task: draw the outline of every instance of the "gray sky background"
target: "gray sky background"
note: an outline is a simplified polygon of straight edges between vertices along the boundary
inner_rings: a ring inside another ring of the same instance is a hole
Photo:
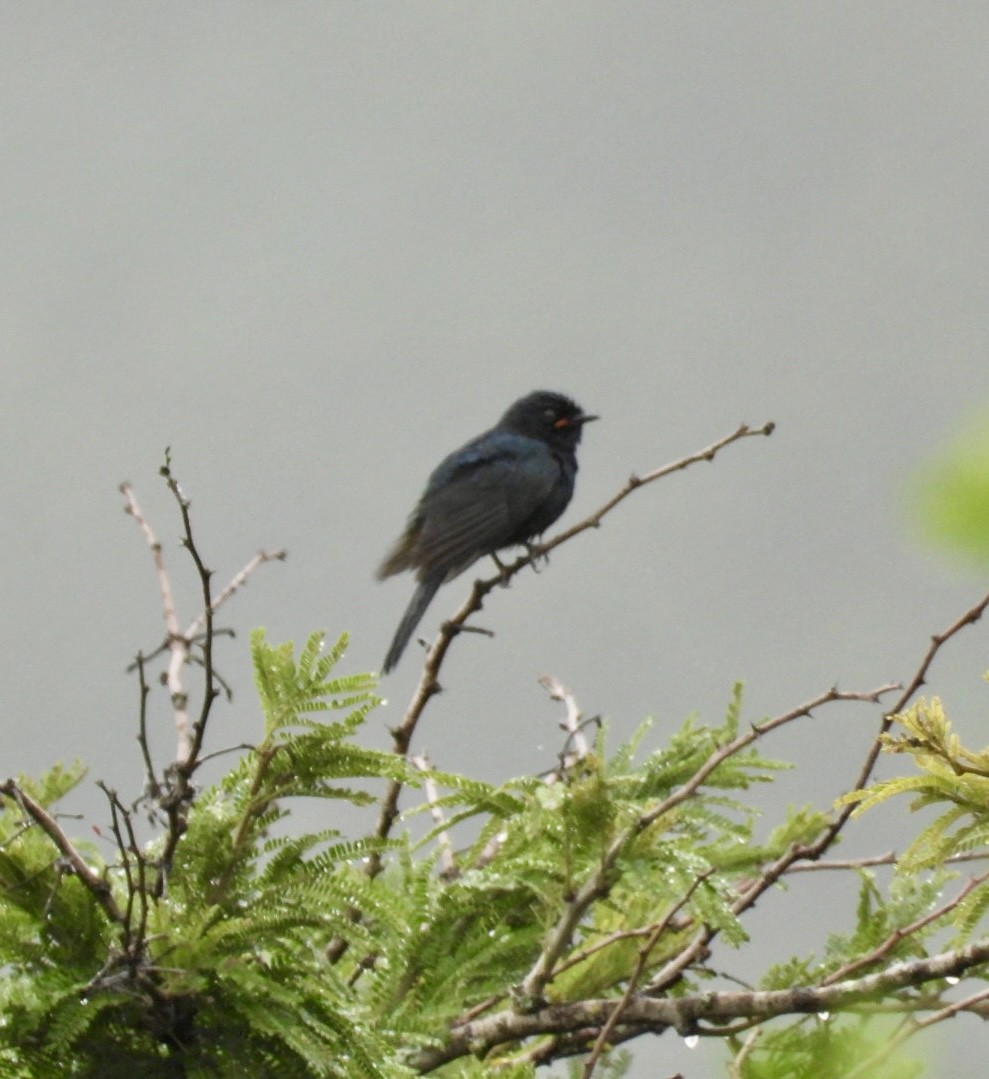
[[[34,771],[76,754],[124,792],[139,786],[134,685],[122,672],[131,655],[163,635],[151,559],[115,488],[128,478],[162,539],[172,544],[180,527],[155,472],[170,444],[206,557],[222,582],[260,547],[287,546],[289,562],[262,570],[224,616],[241,634],[220,660],[239,694],[215,719],[212,747],[251,739],[259,728],[245,654],[247,630],[262,623],[275,640],[351,631],[346,671],[376,668],[412,588],[408,578],[377,585],[372,574],[436,462],[532,388],[563,389],[604,419],[587,430],[570,523],[605,500],[627,477],[700,448],[744,422],[777,421],[777,433],[636,494],[597,531],[557,552],[549,569],[491,597],[483,618],[498,636],[458,641],[419,738],[439,765],[496,780],[544,768],[556,752],[558,714],[535,680],[550,671],[573,688],[586,712],[606,714],[617,740],[653,714],[657,740],[692,711],[717,721],[737,677],[747,681],[747,717],[783,711],[835,683],[859,690],[910,676],[930,638],[979,597],[985,584],[912,547],[902,519],[902,482],[987,396],[989,9],[977,4],[558,3],[91,3],[0,6],[0,345],[5,407],[0,464],[5,772]],[[761,796],[769,829],[790,801],[826,803],[853,775],[876,726],[875,708],[827,710],[766,746],[799,766]],[[811,880],[755,912],[749,973],[850,923],[849,888]],[[939,659],[930,689],[943,694],[963,736],[980,745],[986,699],[986,627],[976,627]],[[982,1076],[987,1034],[966,1018],[928,1038],[937,1076]],[[641,1041],[637,1076],[721,1076],[717,1050]],[[889,812],[849,838],[848,853],[903,845],[903,818]],[[414,648],[383,689],[398,711],[417,678]],[[195,584],[174,545],[168,552],[186,621],[195,613]],[[443,590],[423,625],[430,630],[461,601],[469,578]],[[173,738],[160,700],[156,744],[167,755]],[[387,711],[373,717],[374,737],[383,745]]]

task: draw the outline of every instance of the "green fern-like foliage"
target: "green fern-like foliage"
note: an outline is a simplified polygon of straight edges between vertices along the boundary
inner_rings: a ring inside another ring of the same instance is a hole
[[[737,948],[748,939],[735,909],[740,883],[798,843],[811,842],[828,826],[824,815],[793,808],[761,844],[753,841],[755,815],[742,796],[753,784],[769,782],[779,766],[739,740],[741,697],[737,686],[722,722],[710,728],[691,718],[661,746],[649,746],[649,724],[614,749],[603,727],[582,758],[546,777],[525,776],[496,785],[437,771],[428,774],[439,793],[408,807],[405,819],[442,812],[444,822],[414,841],[411,823],[384,838],[347,836],[332,828],[294,834],[286,819],[293,799],[304,797],[371,807],[391,783],[414,789],[424,778],[399,755],[364,748],[357,739],[377,700],[370,676],[337,676],[346,639],[326,650],[315,635],[298,652],[254,634],[251,650],[262,713],[258,744],[239,758],[216,785],[196,793],[176,844],[164,833],[106,855],[77,843],[93,873],[110,888],[112,903],[67,868],[50,838],[8,800],[0,817],[0,1074],[22,1079],[61,1074],[84,1076],[321,1077],[356,1079],[415,1075],[416,1054],[438,1047],[462,1019],[495,1008],[526,1007],[515,995],[547,945],[557,948],[552,975],[538,991],[548,1003],[624,995],[633,969],[641,987],[702,930]],[[933,878],[885,899],[865,876],[857,926],[844,937],[833,936],[823,959],[797,960],[774,971],[766,986],[801,984],[834,969],[917,915],[939,885]],[[483,1060],[454,1060],[436,1072],[448,1079],[491,1075],[533,1076],[534,1064],[508,1044]],[[36,783],[18,782],[39,804],[51,806],[83,777],[79,768],[53,771]],[[693,965],[681,970],[668,992],[689,993],[712,974]],[[572,930],[554,946],[563,913],[575,908]],[[600,1066],[618,1075],[624,1058],[617,1052]],[[978,781],[978,758],[960,756]]]
[[[918,769],[915,774],[896,777],[846,795],[842,802],[856,804],[857,815],[900,794],[910,794],[912,811],[936,806],[940,811],[931,823],[922,829],[900,858],[898,873],[910,876],[925,871],[935,871],[955,856],[967,856],[989,851],[989,748],[977,751],[967,748],[953,731],[939,699],[920,699],[907,711],[893,717],[898,728],[884,737],[885,751],[912,757]],[[981,882],[972,887],[951,914],[960,939],[971,935],[989,912],[989,883]]]
[[[71,874],[41,830],[29,826],[9,801],[0,813],[0,946],[4,972],[0,985],[0,1074],[30,1078],[56,1074],[57,1042],[71,1042],[90,1026],[101,1022],[102,1006],[96,1006],[79,1015],[77,1003],[81,989],[104,962],[114,936],[106,918],[80,881]],[[19,785],[47,810],[80,783],[86,771],[80,765],[56,767],[37,780],[19,776]],[[93,845],[78,847],[91,865],[100,865],[100,856]]]
[[[842,1016],[806,1017],[778,1030],[764,1031],[757,1050],[746,1055],[743,1065],[733,1073],[741,1079],[793,1079],[798,1076],[819,1079],[844,1079],[862,1065],[863,1061],[874,1059],[884,1047],[894,1028],[891,1022],[844,1015]],[[907,1050],[901,1050],[891,1057],[876,1060],[868,1074],[871,1079],[913,1079],[925,1073],[924,1063]],[[737,1050],[742,1046],[739,1039],[733,1047]]]
[[[196,795],[169,867],[157,862],[167,845],[162,835],[114,862],[104,862],[96,849],[80,848],[123,912],[116,922],[81,881],[66,870],[48,837],[8,804],[0,819],[0,940],[6,969],[0,984],[0,1071],[15,1077],[48,1076],[70,1058],[76,1076],[136,1075],[401,1077],[417,1050],[436,1045],[459,1015],[507,998],[529,969],[565,905],[587,880],[601,876],[600,899],[588,906],[546,992],[552,1000],[622,992],[637,945],[636,930],[678,910],[654,952],[653,967],[674,951],[689,928],[709,924],[736,945],[746,938],[731,908],[733,882],[757,860],[819,824],[800,814],[748,859],[739,853],[751,839],[752,814],[735,796],[779,767],[750,750],[726,757],[691,798],[656,812],[713,752],[737,736],[740,699],[737,690],[723,724],[710,730],[690,720],[660,749],[641,754],[649,725],[611,753],[602,730],[589,754],[551,781],[526,776],[498,786],[435,772],[445,824],[414,844],[407,833],[388,840],[346,837],[333,829],[293,836],[284,821],[292,798],[311,797],[369,805],[388,781],[413,786],[422,779],[398,755],[365,749],[355,739],[377,699],[369,676],[335,676],[346,640],[325,651],[317,634],[296,655],[290,644],[271,646],[257,632],[251,647],[263,719],[260,740],[216,785]],[[38,802],[49,806],[81,780],[82,770],[54,770],[36,784],[20,781]],[[437,852],[466,821],[473,835],[440,873]],[[448,1065],[447,1076],[483,1074],[472,1062]],[[531,1064],[503,1062],[507,1074],[530,1075]],[[380,874],[366,872],[370,855],[381,862]]]
[[[324,655],[320,636],[311,637],[296,660],[290,644],[271,648],[258,633],[251,644],[264,717],[263,738],[217,785],[196,797],[160,896],[149,886],[162,840],[153,840],[125,867],[102,862],[98,851],[82,848],[90,865],[109,885],[126,920],[115,925],[77,878],[68,873],[45,835],[7,805],[0,817],[0,935],[4,966],[0,987],[0,1073],[14,1077],[199,1075],[206,1076],[401,1076],[405,1070],[368,1008],[323,957],[327,942],[345,929],[357,945],[371,942],[367,930],[352,920],[354,863],[383,846],[382,842],[344,839],[332,830],[296,838],[272,838],[269,831],[294,796],[318,797],[367,804],[374,796],[349,784],[400,778],[414,782],[398,757],[354,745],[353,736],[377,702],[369,676],[330,677],[347,644],[343,638]],[[49,804],[81,780],[81,769],[54,770],[37,783],[20,783],[38,802]]]
[[[886,888],[881,888],[874,871],[859,868],[860,886],[854,924],[847,932],[832,931],[822,954],[793,958],[770,969],[760,983],[767,990],[815,983],[851,969],[860,972],[896,961],[925,956],[932,937],[943,950],[945,925],[954,927],[959,942],[975,933],[989,911],[989,888],[978,878],[970,882],[957,904],[945,903],[946,886],[959,874],[950,868],[950,858],[986,850],[989,845],[989,751],[968,750],[954,732],[939,700],[919,699],[909,710],[893,717],[896,728],[884,737],[884,751],[911,757],[917,766],[915,773],[884,780],[840,798],[839,805],[854,805],[856,816],[899,795],[909,794],[911,810],[935,808],[940,811],[900,856]],[[794,1074],[837,1077],[876,1054],[891,1031],[888,1022],[872,1017],[844,1015],[793,1020],[764,1032],[755,1051],[747,1055],[741,1074],[748,1079],[773,1079]],[[901,1078],[921,1074],[924,1065],[903,1049],[876,1064],[873,1074]],[[940,904],[945,907],[942,917],[929,917]],[[863,965],[862,956],[874,956],[872,963]]]
[[[391,960],[364,976],[383,1021],[394,1024],[404,1041],[439,1036],[451,1020],[494,996],[504,1003],[509,988],[524,977],[569,898],[595,873],[616,843],[620,849],[600,901],[592,905],[561,962],[561,973],[546,989],[552,1000],[622,992],[640,938],[624,933],[661,920],[702,875],[707,879],[694,892],[656,950],[652,965],[660,963],[689,929],[705,923],[717,927],[730,942],[739,943],[746,938],[731,908],[733,882],[745,865],[739,858],[723,876],[718,870],[726,851],[744,844],[751,835],[752,812],[725,794],[765,780],[777,766],[753,753],[739,753],[713,771],[704,790],[641,830],[635,823],[679,788],[717,747],[730,741],[738,733],[736,700],[722,726],[709,730],[689,721],[665,747],[636,760],[646,728],[610,754],[602,731],[589,755],[551,784],[528,776],[495,788],[444,775],[434,777],[454,788],[439,804],[481,821],[475,840],[458,855],[456,877],[447,881],[437,874],[431,859],[398,858],[383,879],[405,906],[401,917],[384,925],[383,952]]]
[[[786,1020],[763,1027],[752,1051],[744,1054],[744,1064],[736,1073],[742,1079],[788,1079],[793,1075],[841,1079],[870,1060],[869,1079],[911,1079],[925,1073],[924,1064],[907,1046],[886,1057],[881,1051],[896,1029],[896,1023],[882,1017],[849,1014],[833,1015],[823,1014]],[[938,929],[934,924],[900,934],[931,910],[944,884],[944,873],[921,878],[911,874],[896,874],[887,892],[879,888],[872,870],[859,870],[860,886],[854,924],[848,932],[831,932],[822,955],[797,956],[770,968],[761,980],[761,988],[772,990],[817,983],[830,976],[838,977],[864,955],[874,954],[881,944],[883,960],[912,958],[924,953],[924,942]],[[733,1051],[741,1049],[741,1040],[736,1040]]]

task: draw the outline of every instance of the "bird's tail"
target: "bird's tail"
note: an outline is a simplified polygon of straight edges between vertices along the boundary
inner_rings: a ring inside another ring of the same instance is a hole
[[[383,672],[388,673],[397,665],[413,633],[438,589],[445,579],[443,574],[434,574],[420,582],[403,616],[384,661]]]

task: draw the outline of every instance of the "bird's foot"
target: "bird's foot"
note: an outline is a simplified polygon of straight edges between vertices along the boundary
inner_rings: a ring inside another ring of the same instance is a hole
[[[545,550],[542,545],[530,542],[524,544],[533,571],[537,573],[541,572],[540,564],[548,565],[549,561],[549,554]]]
[[[510,576],[509,567],[504,564],[498,557],[496,553],[492,551],[491,556],[497,567],[500,577],[500,583],[501,587],[508,587],[510,580]]]

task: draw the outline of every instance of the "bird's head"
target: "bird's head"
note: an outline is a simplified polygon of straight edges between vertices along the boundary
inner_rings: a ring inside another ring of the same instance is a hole
[[[556,446],[573,449],[580,441],[583,424],[598,419],[595,415],[586,414],[574,401],[563,395],[548,391],[535,391],[514,403],[503,416],[498,426]]]

